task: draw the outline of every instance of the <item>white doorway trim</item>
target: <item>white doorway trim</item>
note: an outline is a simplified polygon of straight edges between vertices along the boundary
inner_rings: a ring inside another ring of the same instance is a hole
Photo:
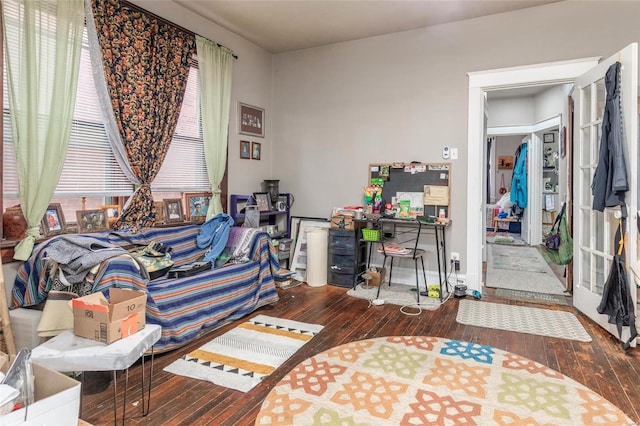
[[[482,253],[486,233],[483,220],[485,199],[485,192],[482,186],[485,181],[483,160],[486,150],[484,115],[485,96],[487,91],[502,89],[539,85],[570,83],[577,77],[598,64],[599,56],[574,60],[523,66],[475,72],[468,73],[469,81],[468,116],[467,175],[467,202],[468,210],[466,228],[468,238],[466,250],[467,262],[466,284],[470,289],[482,291]]]
[[[529,173],[528,180],[528,207],[525,211],[522,221],[521,235],[524,241],[530,245],[536,245],[541,243],[542,227],[542,197],[535,194],[542,194],[542,176],[540,175],[542,170],[542,142],[536,133],[553,128],[558,129],[562,122],[562,116],[559,114],[550,118],[528,125],[487,127],[487,136],[522,135],[529,139],[529,170],[539,170],[538,174],[535,172]],[[486,218],[484,218],[482,223],[486,223]],[[486,206],[486,199],[483,204]],[[486,173],[485,169],[482,173]]]
[[[550,118],[530,125],[514,126],[505,126],[487,127],[487,135],[492,136],[530,134],[561,125],[561,118],[559,114]]]

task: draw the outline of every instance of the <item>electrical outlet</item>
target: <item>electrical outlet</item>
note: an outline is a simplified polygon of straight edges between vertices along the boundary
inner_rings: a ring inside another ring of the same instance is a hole
[[[453,261],[460,261],[460,254],[457,252],[451,252],[450,256],[450,260]]]

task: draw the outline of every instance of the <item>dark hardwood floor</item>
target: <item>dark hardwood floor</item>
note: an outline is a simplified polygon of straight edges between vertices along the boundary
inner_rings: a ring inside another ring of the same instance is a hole
[[[129,378],[130,383],[127,405],[127,424],[178,425],[253,425],[262,402],[272,387],[291,369],[306,358],[335,346],[351,341],[369,338],[396,335],[425,335],[470,341],[515,353],[546,365],[568,376],[594,390],[618,406],[635,422],[640,422],[638,398],[640,394],[640,349],[631,349],[625,352],[614,338],[579,312],[578,317],[594,341],[587,343],[462,325],[455,322],[459,299],[450,299],[436,311],[425,311],[416,316],[403,315],[395,305],[370,306],[367,301],[347,296],[346,289],[332,286],[312,287],[304,285],[280,291],[280,301],[255,312],[250,316],[261,314],[324,325],[324,330],[258,386],[246,394],[209,383],[164,372],[163,368],[183,354],[193,350],[248,318],[231,323],[180,349],[156,356],[155,360],[150,414],[141,418],[140,386],[141,376],[139,363],[130,369]],[[99,393],[84,394],[82,419],[92,424],[107,425],[113,422],[112,389],[110,385]],[[482,300],[526,306],[527,302],[498,298],[488,288]],[[553,305],[535,306],[573,311],[572,307]],[[118,391],[122,392],[124,380],[122,376],[118,381]],[[118,397],[118,414],[122,409],[122,393]],[[90,376],[85,390],[91,392]]]

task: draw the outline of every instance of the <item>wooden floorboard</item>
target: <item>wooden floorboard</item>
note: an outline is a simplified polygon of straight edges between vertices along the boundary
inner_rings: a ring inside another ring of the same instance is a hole
[[[588,343],[468,326],[456,322],[459,299],[449,299],[435,311],[424,311],[415,316],[405,315],[394,305],[370,306],[368,301],[351,297],[346,294],[347,289],[332,286],[312,287],[303,284],[286,290],[279,290],[280,299],[277,303],[263,308],[240,320],[230,323],[184,347],[155,357],[151,407],[148,417],[141,417],[141,399],[140,395],[141,367],[139,363],[130,368],[129,377],[130,383],[126,410],[128,425],[253,425],[263,400],[269,392],[288,371],[307,358],[335,346],[356,340],[395,335],[422,335],[464,340],[512,352],[541,363],[589,387],[617,405],[634,421],[640,423],[637,400],[640,395],[640,349],[633,348],[625,352],[618,341],[585,316],[577,312],[579,319],[594,340]],[[324,325],[323,331],[309,342],[290,359],[251,391],[244,393],[206,382],[175,375],[162,371],[168,364],[249,318],[259,314]],[[95,425],[109,425],[113,423],[112,388],[108,381],[100,382],[93,378],[92,388],[104,383],[103,390],[83,395],[83,420]],[[482,300],[524,306],[532,306],[576,312],[571,306],[530,304],[524,301],[496,297],[492,291],[486,291]],[[123,374],[118,379],[118,415],[122,409]]]

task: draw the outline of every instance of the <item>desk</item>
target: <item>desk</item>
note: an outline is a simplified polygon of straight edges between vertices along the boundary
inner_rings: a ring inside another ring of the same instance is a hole
[[[128,368],[139,359],[142,358],[142,403],[143,417],[149,412],[153,369],[153,345],[161,338],[161,327],[156,324],[146,324],[145,328],[134,334],[108,345],[104,343],[73,335],[73,330],[66,330],[57,336],[32,350],[31,359],[35,362],[54,370],[66,372],[77,371],[113,371],[114,403],[114,423],[117,417],[116,404],[116,395],[117,389],[116,370],[126,370],[124,400],[122,418],[123,425],[125,418],[127,389],[128,383]],[[144,389],[145,385],[144,362],[143,354],[151,348],[151,361],[147,403],[145,407]],[[82,388],[81,390],[80,410],[82,411]]]
[[[441,301],[443,298],[443,289],[446,289],[447,293],[451,292],[447,278],[448,271],[447,262],[446,236],[445,231],[451,224],[451,220],[444,224],[434,223],[429,223],[412,219],[403,219],[381,218],[378,220],[369,222],[378,225],[379,220],[383,220],[383,222],[401,227],[413,228],[418,231],[423,231],[432,232],[435,238],[436,251]],[[367,262],[367,269],[369,268],[371,255],[371,244],[369,250],[369,258]],[[366,241],[369,243],[375,243],[370,241]],[[381,238],[385,237],[381,234]],[[362,220],[366,222],[367,220]]]

